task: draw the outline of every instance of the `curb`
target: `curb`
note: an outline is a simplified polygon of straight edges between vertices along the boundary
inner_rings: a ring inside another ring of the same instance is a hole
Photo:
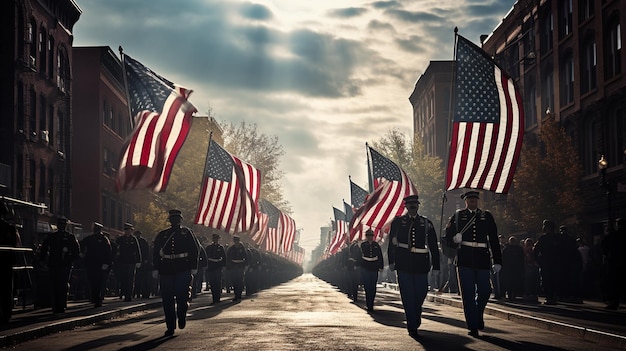
[[[0,348],[6,348],[21,343],[41,337],[64,331],[72,330],[77,327],[87,326],[87,325],[132,313],[142,311],[161,304],[160,299],[159,302],[141,303],[136,305],[125,307],[119,307],[112,310],[100,312],[92,315],[80,316],[62,320],[46,325],[8,335],[0,336]]]
[[[485,313],[492,316],[533,327],[547,330],[573,337],[597,343],[602,346],[626,349],[626,336],[619,335],[574,325],[532,316],[521,313],[508,311],[487,305]],[[428,301],[449,305],[455,307],[462,308],[462,301],[428,293],[427,297]],[[398,290],[397,284],[393,283],[383,283],[383,286],[392,290]]]

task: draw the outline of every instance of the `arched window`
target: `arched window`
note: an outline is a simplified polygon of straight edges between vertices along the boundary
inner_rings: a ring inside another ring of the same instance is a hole
[[[561,62],[560,83],[560,102],[562,106],[566,105],[574,101],[574,65],[573,56],[570,50],[564,56]]]
[[[68,56],[66,51],[64,47],[59,47],[57,57],[57,86],[61,91],[65,93],[69,93],[70,89],[70,66]]]
[[[597,88],[597,57],[595,37],[593,33],[589,33],[582,43],[581,56],[581,63],[580,67],[581,73],[581,93],[584,94]]]
[[[54,81],[54,52],[54,48],[55,42],[53,37],[49,35],[48,42],[48,66],[47,71],[48,77],[53,83]]]
[[[28,63],[32,69],[36,69],[37,47],[37,42],[36,31],[37,25],[35,20],[31,19],[28,26],[27,40],[29,45],[29,54]]]
[[[39,33],[38,43],[39,51],[39,70],[44,74],[46,73],[47,65],[47,34],[46,29],[42,26]]]
[[[610,78],[620,73],[621,73],[621,29],[618,15],[613,15],[610,19],[604,36],[605,40],[605,56],[606,60],[605,67],[605,78]]]

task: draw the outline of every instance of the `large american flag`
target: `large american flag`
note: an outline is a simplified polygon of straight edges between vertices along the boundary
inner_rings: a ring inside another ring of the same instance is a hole
[[[165,191],[174,162],[188,134],[191,125],[192,115],[197,110],[187,99],[192,91],[176,85],[151,70],[127,55],[123,54],[122,59],[128,85],[128,97],[134,129],[127,142],[121,158],[116,180],[116,186],[118,191],[147,188],[157,192]]]
[[[288,215],[281,211],[280,214],[280,225],[282,236],[282,252],[288,252],[292,250],[295,238],[296,232],[296,225],[295,220]]]
[[[370,180],[373,185],[374,189],[373,193],[369,194],[362,206],[356,210],[349,226],[350,230],[350,241],[365,239],[364,234],[364,228],[369,228],[373,229],[376,235],[376,240],[380,239],[383,233],[395,216],[401,215],[404,211],[403,199],[407,196],[412,195],[417,195],[417,191],[407,174],[398,166],[392,161],[382,155],[372,148],[367,145],[368,161],[368,167],[370,171]]]
[[[264,243],[267,236],[268,222],[269,218],[267,214],[260,211],[258,211],[257,214],[258,219],[252,230],[250,234],[251,238],[256,244],[260,245]]]
[[[462,188],[484,189],[498,193],[508,193],[521,150],[524,131],[524,115],[522,98],[513,80],[488,56],[480,48],[461,36],[457,36],[456,61],[455,107],[449,159],[447,170],[446,183],[447,190]]]
[[[260,190],[260,172],[253,166],[231,155],[212,139],[209,143],[198,210],[195,219],[195,224],[201,224],[208,227],[223,230],[229,233],[234,233],[252,230],[257,221],[258,201]]]
[[[265,249],[270,252],[279,253],[281,240],[282,240],[280,228],[280,221],[281,211],[272,204],[271,202],[264,199],[259,200],[259,211],[264,213],[268,216],[267,225],[267,233],[265,239]]]
[[[333,211],[335,220],[333,222],[334,226],[333,227],[335,233],[330,242],[328,246],[327,251],[330,255],[332,255],[339,251],[341,248],[345,246],[348,235],[346,216],[345,213],[334,207],[333,206]]]
[[[366,198],[368,194],[368,192],[355,183],[350,179],[351,202],[351,203],[354,208],[358,208],[364,203]]]

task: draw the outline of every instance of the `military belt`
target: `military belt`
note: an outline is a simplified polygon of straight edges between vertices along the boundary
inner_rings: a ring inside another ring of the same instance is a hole
[[[222,261],[222,258],[217,259],[213,258],[208,258],[209,261],[214,262],[218,262]]]
[[[488,248],[487,243],[475,242],[466,241],[462,241],[460,244],[463,246],[465,246],[477,248]]]
[[[230,260],[234,263],[243,263],[244,261],[245,260],[240,260],[232,259],[234,260]]]
[[[362,256],[362,259],[366,261],[371,261],[369,262],[377,261],[378,259],[378,257],[370,257]]]
[[[164,254],[162,257],[166,259],[171,259],[184,258],[188,256],[188,253],[182,253],[178,254],[174,254],[168,255]]]
[[[410,252],[413,253],[428,253],[429,251],[427,248],[423,248],[409,247],[409,244],[403,243],[398,243],[397,246],[401,248],[410,249]]]

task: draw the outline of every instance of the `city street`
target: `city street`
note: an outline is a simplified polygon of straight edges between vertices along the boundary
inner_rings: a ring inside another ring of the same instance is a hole
[[[374,312],[368,314],[364,307],[362,295],[356,305],[334,287],[310,274],[306,274],[291,281],[264,291],[235,303],[228,299],[215,306],[209,306],[210,293],[202,293],[193,301],[188,314],[187,327],[183,330],[177,330],[173,337],[162,337],[165,330],[162,310],[152,302],[146,310],[128,314],[124,316],[23,342],[10,348],[16,350],[269,350],[586,350],[619,350],[591,342],[485,314],[486,327],[479,338],[468,337],[461,308],[433,301],[425,302],[420,337],[416,340],[409,337],[406,330],[400,297],[396,290],[380,287]]]

